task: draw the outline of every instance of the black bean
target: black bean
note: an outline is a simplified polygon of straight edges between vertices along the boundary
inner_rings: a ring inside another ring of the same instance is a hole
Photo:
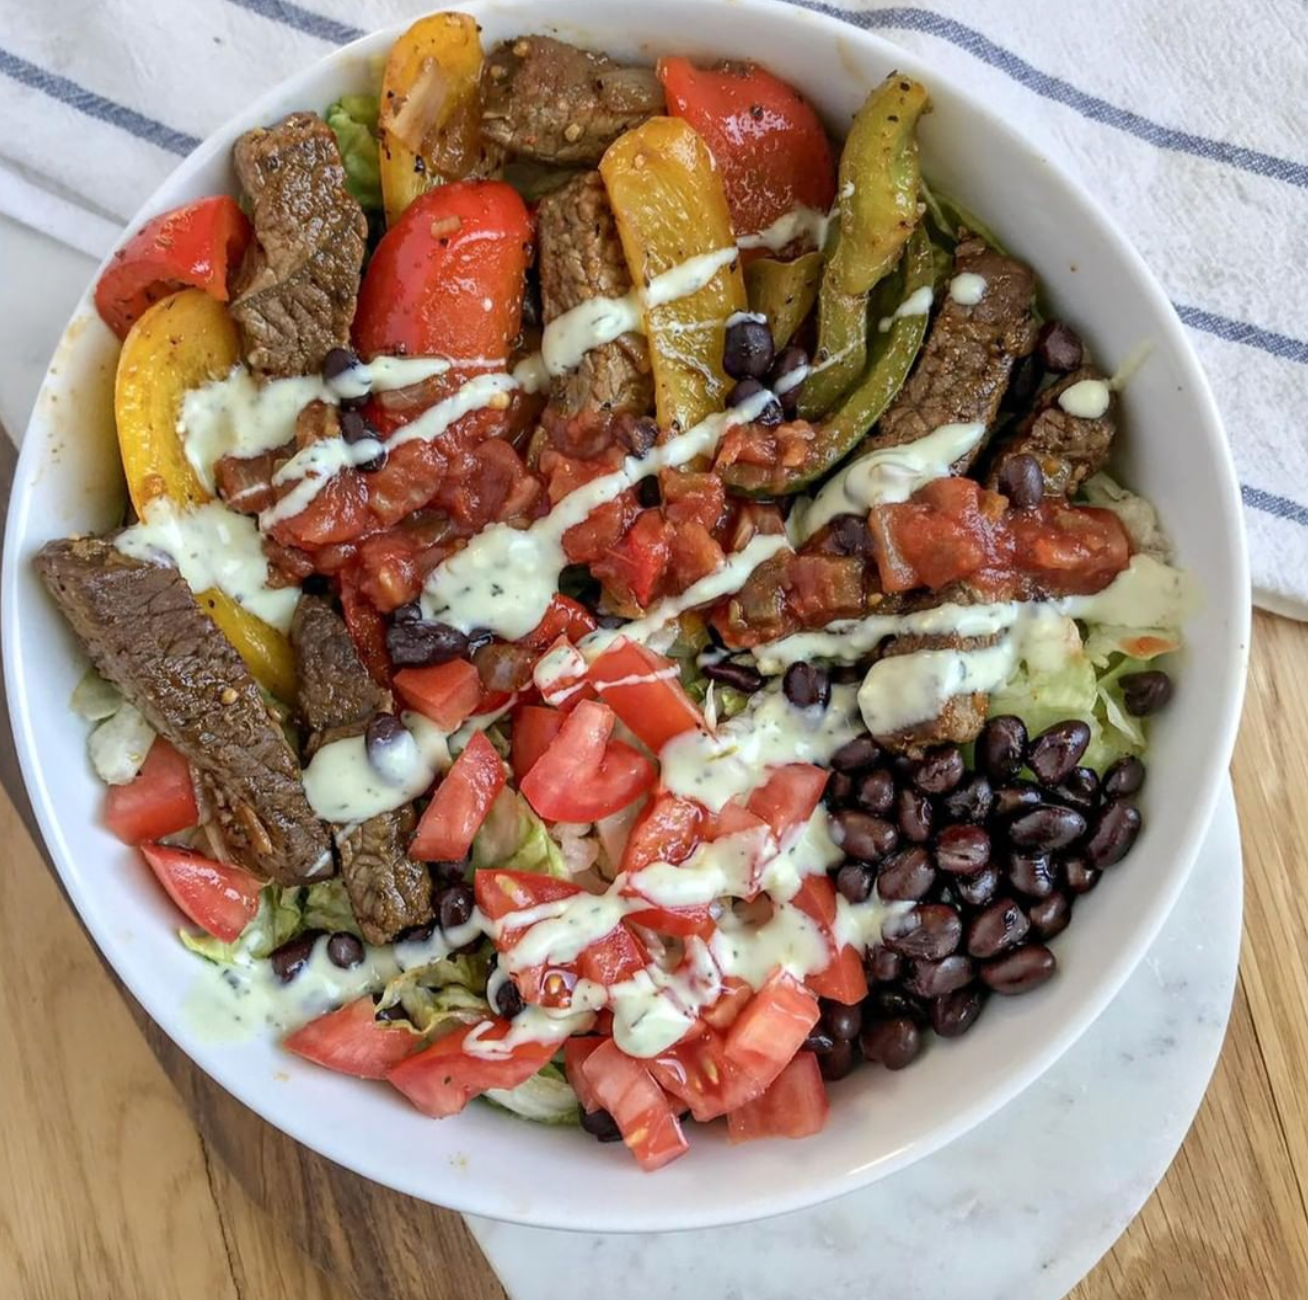
[[[903,989],[885,988],[876,990],[870,994],[865,1004],[865,1012],[875,1019],[908,1018],[921,1025],[928,1023],[928,1014],[924,1003],[908,994]]]
[[[733,385],[726,395],[725,404],[729,409],[743,404],[764,391],[764,386],[757,379],[745,378]],[[754,423],[770,427],[781,424],[785,417],[781,403],[774,394],[769,393],[765,403],[754,418]]]
[[[1081,720],[1066,720],[1049,727],[1031,744],[1028,756],[1028,764],[1039,780],[1050,787],[1062,783],[1084,755],[1090,739],[1090,727]]]
[[[495,997],[496,1009],[503,1018],[512,1020],[523,1010],[524,1001],[518,988],[512,979],[506,979],[498,988]]]
[[[1066,929],[1071,920],[1072,906],[1069,896],[1060,890],[1031,905],[1028,915],[1032,927],[1041,938],[1047,940],[1052,938]]]
[[[1153,714],[1167,705],[1173,694],[1173,683],[1169,674],[1161,670],[1148,670],[1124,675],[1120,679],[1126,711],[1132,715],[1139,717]]]
[[[922,1035],[916,1023],[911,1018],[897,1017],[892,1019],[874,1021],[862,1033],[860,1043],[864,1058],[870,1062],[880,1064],[891,1070],[903,1069],[915,1060],[922,1048]]]
[[[1058,872],[1055,863],[1047,853],[1041,852],[1024,853],[1016,852],[1009,856],[1008,869],[1009,877],[1015,888],[1029,897],[1044,898],[1053,892],[1057,882]]]
[[[340,969],[351,969],[363,960],[365,952],[363,943],[355,934],[343,931],[332,934],[327,943],[327,954],[330,961]]]
[[[903,975],[904,960],[901,955],[878,943],[870,951],[866,965],[873,980],[883,983],[889,983],[899,980]]]
[[[998,817],[1007,818],[1039,806],[1043,800],[1042,794],[1039,788],[1030,782],[1020,781],[1004,786],[996,790],[994,796],[994,812]]]
[[[830,701],[831,685],[828,673],[820,667],[806,663],[793,663],[785,672],[782,684],[783,691],[787,699],[798,708],[818,707],[824,709]]]
[[[850,861],[841,866],[835,877],[835,888],[850,904],[858,904],[866,901],[871,895],[873,883],[873,873],[871,868],[864,863]]]
[[[846,773],[833,773],[827,784],[824,795],[829,805],[834,808],[838,808],[849,802],[852,796],[854,783],[851,777]]]
[[[919,903],[907,912],[892,918],[886,924],[881,938],[886,946],[906,957],[925,960],[938,960],[951,954],[958,948],[962,933],[962,921],[956,909],[940,903]]]
[[[845,556],[866,557],[872,553],[872,540],[865,518],[860,515],[846,513],[835,516],[828,523],[828,540],[834,547],[837,553]]]
[[[959,875],[971,875],[981,870],[989,863],[991,847],[990,837],[983,827],[967,824],[957,824],[945,828],[937,835],[935,847],[936,861],[941,870]]]
[[[906,984],[909,991],[927,999],[937,998],[960,989],[972,981],[974,974],[974,968],[971,959],[960,953],[933,960],[919,960],[912,963],[911,972]]]
[[[1044,482],[1041,467],[1036,457],[1027,452],[1008,456],[1002,461],[997,478],[997,486],[1000,493],[1007,497],[1014,508],[1021,510],[1032,509],[1040,505],[1043,498]]]
[[[580,1122],[582,1129],[603,1143],[622,1141],[622,1136],[616,1122],[609,1112],[601,1109],[594,1112],[583,1111]]]
[[[365,732],[365,751],[370,767],[388,782],[395,773],[394,763],[388,763],[388,755],[393,747],[405,740],[410,735],[398,717],[389,713],[378,713],[368,723]]]
[[[835,1040],[846,1041],[857,1037],[861,1026],[861,1014],[858,1007],[834,1002],[825,1002],[822,1008],[822,1022]]]
[[[430,939],[435,930],[436,922],[433,921],[409,927],[399,933],[396,942],[415,943],[423,943]]]
[[[1089,864],[1081,854],[1074,854],[1063,859],[1063,873],[1068,888],[1075,894],[1079,895],[1089,893],[1098,883],[1102,873],[1098,868]]]
[[[790,345],[783,349],[776,359],[768,378],[769,385],[775,390],[782,379],[796,370],[809,364],[808,354],[801,347]],[[786,416],[792,418],[797,414],[798,405],[804,382],[800,381],[777,394]]]
[[[818,1025],[809,1034],[802,1045],[801,1050],[806,1050],[820,1056],[825,1055],[831,1051],[835,1041],[830,1033]]]
[[[429,863],[428,867],[434,882],[439,886],[461,883],[465,880],[471,863],[470,855],[460,860],[442,860]]]
[[[392,622],[396,624],[402,624],[420,622],[424,618],[420,603],[416,601],[412,601],[396,608],[391,615]]]
[[[954,1038],[962,1036],[976,1022],[985,1004],[985,990],[973,984],[944,995],[931,1003],[931,1023],[936,1034],[943,1038]]]
[[[818,1057],[820,1071],[824,1079],[832,1082],[845,1077],[852,1071],[856,1062],[854,1045],[848,1040],[834,1040],[831,1051]]]
[[[760,381],[766,376],[774,361],[775,352],[772,334],[766,320],[742,315],[728,323],[725,333],[723,367],[727,375],[734,379],[752,378]]]
[[[896,813],[900,831],[908,840],[918,843],[926,843],[931,837],[933,815],[932,806],[928,797],[920,791],[907,787],[899,790],[896,801]]]
[[[360,410],[352,408],[341,408],[339,415],[341,435],[347,444],[353,445],[366,440],[379,440],[380,436],[378,431]],[[364,473],[372,473],[378,471],[385,465],[388,454],[384,443],[374,455],[364,461],[355,463],[355,468]]]
[[[941,806],[946,816],[953,821],[980,823],[988,820],[994,807],[994,792],[987,778],[981,775],[975,775],[965,781],[943,799]]]
[[[1021,719],[1010,714],[989,719],[982,731],[976,745],[976,759],[981,770],[995,782],[1009,781],[1023,766],[1026,758],[1027,730]]]
[[[882,900],[919,901],[929,893],[935,881],[936,873],[927,851],[917,845],[900,850],[887,858],[877,878],[877,891]]]
[[[1028,918],[1012,899],[998,899],[972,918],[967,928],[966,949],[971,956],[979,958],[990,958],[1022,942],[1030,928]]]
[[[961,752],[956,745],[942,745],[928,749],[914,770],[912,778],[913,784],[920,790],[929,794],[944,794],[954,789],[964,777],[966,770]]]
[[[850,856],[865,862],[875,862],[897,846],[898,836],[894,826],[888,821],[854,809],[845,809],[834,815],[831,833],[834,841]]]
[[[1115,761],[1106,771],[1101,782],[1102,793],[1107,798],[1116,798],[1135,794],[1143,787],[1147,769],[1138,757],[1128,756]]]
[[[321,371],[323,379],[329,382],[360,364],[359,359],[355,353],[349,349],[341,347],[333,347],[326,354],[323,360]]]
[[[752,694],[763,686],[763,676],[751,665],[725,660],[717,663],[704,664],[702,671],[706,678],[739,691]]]
[[[951,883],[951,888],[961,901],[971,907],[982,907],[991,902],[996,895],[1000,881],[1000,871],[992,864],[974,875],[955,878]]]
[[[1049,321],[1041,328],[1037,341],[1037,351],[1044,368],[1053,373],[1069,373],[1075,370],[1083,363],[1083,344],[1077,332],[1061,321]]]
[[[1138,809],[1124,800],[1116,799],[1104,806],[1084,847],[1085,856],[1092,865],[1100,869],[1116,864],[1128,853],[1138,835],[1143,822]]]
[[[1093,810],[1098,801],[1100,785],[1098,776],[1091,768],[1079,766],[1072,769],[1064,781],[1051,792],[1054,799],[1085,814]]]
[[[651,475],[642,479],[637,486],[637,499],[640,506],[646,509],[658,508],[662,502],[662,494],[659,482],[656,476]]]
[[[1043,370],[1036,354],[1032,353],[1020,359],[1014,367],[1010,383],[1005,395],[1005,401],[1010,406],[1022,409],[1029,405],[1037,390],[1043,375]]]
[[[468,638],[464,633],[446,623],[423,621],[392,622],[386,633],[387,647],[395,667],[415,667],[435,665],[466,657],[468,649]]]
[[[831,767],[838,772],[854,774],[873,766],[881,756],[881,749],[870,735],[861,735],[841,746],[831,758]]]
[[[853,794],[856,803],[867,812],[878,815],[883,815],[890,812],[895,802],[895,784],[891,773],[885,769],[877,769],[863,775],[855,784]]]
[[[451,884],[441,891],[436,899],[437,912],[442,930],[449,930],[466,924],[472,914],[474,903],[473,889],[465,883]]]
[[[982,965],[980,971],[981,980],[995,992],[1006,995],[1017,995],[1030,991],[1047,981],[1056,969],[1056,958],[1048,948],[1040,944],[1028,944]]]
[[[541,328],[544,323],[540,279],[537,267],[529,266],[525,272],[521,314],[521,324],[524,329],[532,330]]]
[[[1008,827],[1008,833],[1012,842],[1020,847],[1053,850],[1067,846],[1085,833],[1086,819],[1073,809],[1050,805],[1038,807],[1015,818]]]
[[[270,953],[269,960],[272,967],[279,980],[284,983],[290,982],[304,967],[311,957],[315,943],[322,934],[321,930],[308,930],[300,935],[287,941]]]

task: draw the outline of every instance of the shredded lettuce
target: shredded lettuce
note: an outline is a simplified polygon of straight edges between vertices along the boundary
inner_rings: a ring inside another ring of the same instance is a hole
[[[333,933],[346,930],[362,938],[361,932],[356,921],[343,879],[338,876],[311,885],[304,889],[302,903],[303,918],[305,928],[320,929]]]
[[[1148,501],[1124,488],[1107,474],[1102,472],[1090,478],[1082,487],[1080,496],[1085,504],[1106,509],[1117,515],[1131,541],[1133,550],[1164,562],[1170,558],[1171,550],[1170,544],[1159,523],[1154,508]]]
[[[100,722],[113,716],[123,704],[123,696],[117,687],[102,677],[93,668],[87,670],[70,697],[70,706],[75,713],[87,721]]]
[[[492,954],[490,944],[483,944],[473,953],[451,955],[405,971],[391,979],[385,986],[377,1008],[382,1011],[398,1005],[412,1024],[425,1034],[447,1023],[474,1023],[489,1014],[489,1005],[484,995],[491,968]]]
[[[258,911],[235,941],[224,942],[208,934],[180,931],[180,937],[184,946],[201,956],[218,964],[232,964],[242,957],[265,958],[294,935],[302,927],[303,915],[298,901],[299,889],[285,889],[276,885],[268,885],[261,891]]]
[[[89,755],[94,769],[103,781],[111,785],[126,785],[136,777],[145,761],[156,734],[144,717],[132,704],[124,702],[113,714],[95,728],[88,740]]]
[[[483,1094],[486,1100],[527,1120],[550,1125],[577,1125],[580,1121],[580,1105],[560,1066],[550,1062],[530,1079],[510,1090],[492,1089]]]
[[[544,824],[520,794],[506,786],[495,800],[472,845],[472,864],[474,869],[494,867],[510,870],[541,873],[566,879],[571,877],[562,851]]]
[[[381,189],[378,138],[379,99],[369,95],[345,95],[326,109],[325,120],[336,137],[347,179],[347,187],[365,211],[381,209],[383,203]]]

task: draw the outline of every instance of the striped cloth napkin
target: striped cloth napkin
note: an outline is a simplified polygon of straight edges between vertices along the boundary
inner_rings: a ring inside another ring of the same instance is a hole
[[[967,5],[886,5],[848,0],[844,5],[795,0],[897,41],[988,101],[1096,192],[1160,276],[1194,341],[1223,411],[1242,485],[1257,601],[1276,611],[1308,619],[1308,174],[1308,15],[1303,0],[1264,0],[1255,6],[1193,0],[1184,9],[1119,0],[1051,7],[1043,0],[973,0]],[[129,0],[0,0],[0,211],[99,256],[142,201],[204,136],[276,81],[360,34],[361,11],[377,27],[439,7],[430,0],[315,0],[169,0],[168,5]]]

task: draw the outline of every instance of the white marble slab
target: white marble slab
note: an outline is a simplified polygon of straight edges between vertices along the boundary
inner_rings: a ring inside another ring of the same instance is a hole
[[[740,1227],[642,1237],[551,1232],[472,1218],[469,1225],[514,1300],[610,1300],[636,1294],[643,1300],[966,1300],[1058,1300],[1090,1269],[1134,1217],[1171,1162],[1202,1099],[1224,1037],[1238,962],[1241,907],[1241,856],[1234,802],[1228,787],[1189,885],[1159,938],[1117,999],[1078,1044],[1032,1088],[965,1138],[894,1177],[815,1209]]]

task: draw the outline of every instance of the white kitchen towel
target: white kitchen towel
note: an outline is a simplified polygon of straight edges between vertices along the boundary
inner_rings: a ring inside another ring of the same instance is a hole
[[[1191,333],[1223,411],[1242,484],[1257,600],[1271,609],[1308,619],[1308,8],[1303,0],[1189,0],[1183,5],[1114,0],[1052,5],[1046,0],[944,0],[912,5],[794,0],[896,40],[975,92],[1081,177],[1109,208],[1160,277]],[[0,210],[86,251],[101,251],[149,193],[199,140],[271,84],[370,29],[438,7],[432,0],[99,0],[0,0]]]

